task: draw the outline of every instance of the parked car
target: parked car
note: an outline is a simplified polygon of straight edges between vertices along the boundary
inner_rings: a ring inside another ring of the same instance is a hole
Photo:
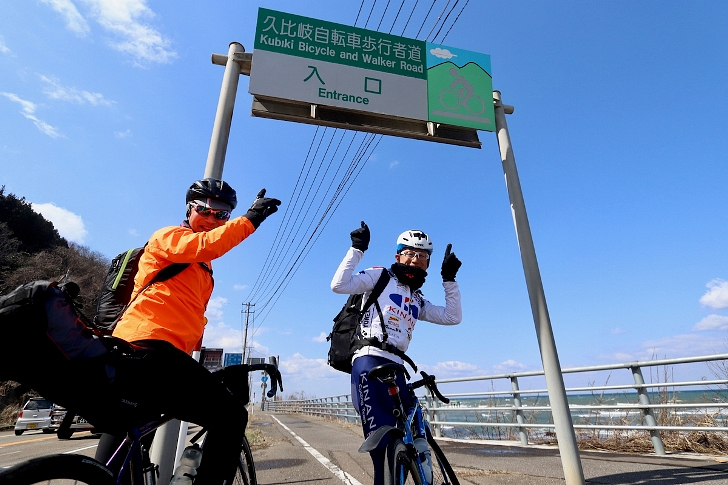
[[[50,429],[57,431],[58,439],[69,439],[75,431],[94,431],[94,427],[83,418],[72,412],[67,411],[65,408],[58,406],[52,410],[50,420],[51,418]]]
[[[51,401],[43,398],[30,398],[26,403],[20,413],[15,424],[15,435],[22,435],[25,430],[41,430],[46,433],[50,433],[54,431],[51,427],[51,415],[54,405]]]

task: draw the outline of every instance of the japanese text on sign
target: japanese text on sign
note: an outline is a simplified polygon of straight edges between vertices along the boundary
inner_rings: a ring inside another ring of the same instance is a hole
[[[423,79],[426,79],[425,55],[425,42],[387,34],[266,9],[259,8],[258,19],[254,48],[342,64]]]

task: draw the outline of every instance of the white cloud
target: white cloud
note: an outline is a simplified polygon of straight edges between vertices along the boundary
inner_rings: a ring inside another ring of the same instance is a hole
[[[71,87],[62,86],[57,78],[40,75],[41,80],[45,82],[48,86],[44,89],[44,93],[50,98],[65,101],[74,102],[80,104],[90,104],[95,106],[102,105],[109,106],[115,103],[105,99],[101,93],[93,93],[86,91],[81,91],[75,88]]]
[[[235,291],[242,291],[248,288],[249,286],[247,285],[235,284],[233,287]]]
[[[32,121],[41,132],[53,138],[63,137],[62,136],[59,131],[54,127],[44,121],[37,118],[34,114],[38,106],[35,103],[25,100],[12,93],[0,92],[0,94],[11,100],[21,105],[21,109],[20,113],[26,118]]]
[[[435,56],[439,58],[445,59],[449,59],[457,56],[449,51],[448,49],[435,48],[430,50],[430,53]]]
[[[12,101],[16,102],[21,105],[21,114],[26,118],[32,121],[41,132],[53,138],[57,138],[62,136],[57,129],[44,121],[36,117],[34,113],[37,108],[36,104],[26,100],[24,100],[12,93],[1,92],[3,93],[0,93]]]
[[[334,369],[327,364],[327,360],[323,358],[319,359],[312,359],[305,357],[299,353],[295,353],[291,358],[282,361],[279,365],[284,379],[288,375],[295,376],[299,378],[315,379],[340,376],[342,373]]]
[[[401,163],[397,160],[395,160],[390,163],[389,168],[391,169],[399,165]]]
[[[724,316],[715,314],[711,314],[704,318],[693,327],[693,330],[698,331],[721,330],[721,331],[728,330],[728,316]]]
[[[503,373],[521,371],[527,368],[527,366],[514,360],[510,359],[493,366],[494,372],[499,373]]]
[[[422,370],[429,374],[434,375],[439,379],[454,377],[460,377],[466,375],[470,376],[478,374],[478,367],[475,365],[458,361],[448,361],[444,362],[439,362],[433,366],[424,364],[418,365],[418,370]]]
[[[312,338],[312,341],[317,342],[325,342],[327,337],[327,335],[325,332],[321,332],[319,336]]]
[[[721,309],[728,308],[728,281],[720,279],[714,279],[705,285],[709,288],[708,292],[699,299],[700,303],[714,309]]]
[[[46,219],[52,222],[59,234],[67,240],[81,244],[83,244],[88,233],[80,216],[72,212],[57,206],[52,203],[46,203],[40,204],[32,203],[33,210],[41,214]]]
[[[630,362],[638,360],[635,356],[631,354],[618,352],[613,354],[606,355],[602,354],[597,357],[601,360],[616,362]]]
[[[618,327],[611,330],[612,335],[613,334],[620,334],[627,333],[627,330]]]
[[[706,355],[716,353],[723,345],[723,341],[707,336],[696,334],[684,334],[645,342],[641,345],[645,351],[642,355],[637,357],[640,360],[648,360],[654,357],[659,358],[676,358],[685,356]]]
[[[171,42],[160,33],[152,27],[141,22],[141,19],[155,17],[155,13],[147,6],[146,0],[82,0],[91,9],[92,15],[103,28],[117,36],[120,40],[110,44],[112,48],[128,54],[141,61],[168,63],[178,56],[170,47]]]
[[[90,32],[90,26],[75,4],[83,4],[88,10],[86,17],[91,18],[117,39],[108,43],[114,49],[130,55],[138,62],[146,62],[169,63],[178,56],[170,47],[171,42],[157,30],[153,27],[143,22],[144,19],[153,19],[156,15],[147,5],[147,0],[81,0],[75,3],[71,0],[40,0],[64,17],[67,28],[80,36],[87,36]]]
[[[217,323],[209,323],[205,328],[203,340],[203,346],[210,348],[223,348],[225,352],[242,352],[243,336],[242,332],[238,329],[233,328],[223,322]],[[247,347],[252,348],[247,356],[267,356],[270,352],[268,348],[250,340]]]
[[[82,37],[86,36],[90,31],[89,25],[78,10],[75,5],[71,0],[40,0],[44,3],[50,6],[55,11],[63,16],[66,22],[67,28],[78,35]]]
[[[209,322],[220,322],[222,319],[224,314],[223,307],[227,304],[228,300],[223,297],[214,297],[209,300],[205,314]]]
[[[0,35],[0,53],[7,54],[11,54],[11,50],[6,46],[4,39],[2,35]]]

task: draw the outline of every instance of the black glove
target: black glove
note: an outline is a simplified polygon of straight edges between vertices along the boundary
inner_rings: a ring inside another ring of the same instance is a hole
[[[361,222],[361,227],[356,229],[350,233],[353,248],[358,249],[362,251],[367,251],[370,240],[370,232],[368,227],[363,220]]]
[[[455,281],[455,277],[458,271],[462,264],[460,260],[456,257],[455,253],[451,253],[452,244],[448,244],[446,250],[441,269],[441,273],[444,282],[451,281]]]
[[[265,198],[266,189],[264,188],[258,193],[256,198],[246,214],[244,215],[254,226],[257,229],[262,222],[270,215],[276,212],[281,202],[280,200],[272,198]]]

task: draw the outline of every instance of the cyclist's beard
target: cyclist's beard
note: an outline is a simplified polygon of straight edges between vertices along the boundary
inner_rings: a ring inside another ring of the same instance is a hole
[[[427,274],[425,270],[416,266],[407,265],[400,263],[394,263],[390,268],[400,282],[410,287],[411,290],[414,291],[422,287],[425,281]]]

